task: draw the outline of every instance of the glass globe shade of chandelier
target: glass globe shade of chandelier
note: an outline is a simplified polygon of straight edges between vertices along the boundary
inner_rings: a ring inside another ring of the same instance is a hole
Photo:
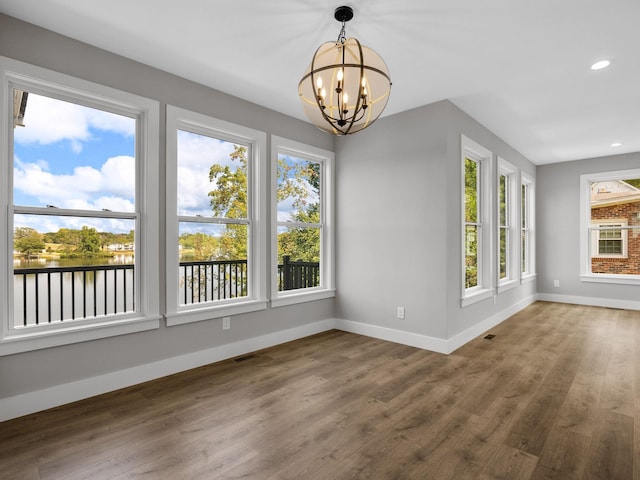
[[[391,88],[391,82],[388,69],[382,58],[373,50],[363,45],[355,38],[345,38],[345,23],[353,18],[352,8],[343,6],[336,9],[335,18],[343,24],[337,41],[324,43],[317,49],[309,66],[299,83],[299,94],[305,113],[311,122],[322,130],[338,135],[352,134],[360,131],[372,124],[381,114],[386,106]]]

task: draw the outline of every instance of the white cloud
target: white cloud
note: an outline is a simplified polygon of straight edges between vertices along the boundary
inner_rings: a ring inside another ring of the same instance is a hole
[[[211,216],[212,212],[208,193],[215,189],[215,183],[209,182],[209,169],[215,163],[232,167],[238,167],[238,162],[232,162],[229,156],[234,150],[233,144],[197,134],[180,131],[178,137],[179,162],[177,183],[178,199],[178,209],[180,214],[191,215]]]
[[[135,121],[131,118],[38,95],[30,93],[28,97],[27,106],[25,114],[25,127],[15,128],[14,133],[15,142],[23,144],[36,143],[45,145],[64,140],[70,141],[72,149],[76,154],[82,150],[82,143],[91,139],[91,128],[99,129],[130,136],[135,135]]]
[[[135,190],[135,161],[133,157],[125,156],[111,157],[103,164],[100,170],[87,166],[77,166],[70,175],[59,175],[53,174],[47,170],[46,162],[30,163],[24,163],[16,158],[14,173],[14,187],[17,191],[36,198],[39,206],[54,205],[60,208],[99,210],[106,208],[115,211],[134,211],[133,201]]]

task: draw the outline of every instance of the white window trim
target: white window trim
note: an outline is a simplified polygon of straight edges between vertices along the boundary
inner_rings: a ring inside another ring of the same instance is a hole
[[[592,223],[591,216],[591,183],[598,181],[619,180],[634,178],[640,178],[640,169],[625,170],[588,174],[584,174],[580,176],[580,280],[584,282],[636,285],[640,285],[640,275],[609,274],[591,273],[590,237],[590,227]]]
[[[494,252],[494,230],[491,212],[493,211],[492,204],[492,160],[493,156],[492,152],[465,136],[461,135],[461,216],[461,306],[464,307],[493,296],[496,289],[492,288],[495,269]],[[469,158],[478,162],[480,166],[480,192],[478,197],[480,201],[479,214],[478,257],[478,285],[471,288],[465,288],[465,243],[464,239],[465,231],[465,206],[464,202],[465,182],[465,158]]]
[[[308,145],[278,136],[272,135],[271,140],[271,264],[271,307],[277,307],[335,297],[335,271],[334,207],[334,166],[335,156],[333,152]],[[322,226],[320,268],[321,285],[318,287],[279,292],[277,274],[277,231],[278,227],[277,216],[277,168],[278,156],[281,152],[299,158],[317,162],[322,165],[321,194],[321,220]]]
[[[628,258],[628,221],[625,217],[620,219],[612,219],[592,220],[590,224],[592,228],[591,233],[591,246],[590,250],[591,258],[616,258],[621,259]],[[600,233],[602,232],[601,227],[609,227],[611,226],[620,226],[621,234],[622,253],[618,254],[599,254],[599,247]]]
[[[497,290],[500,293],[515,287],[519,285],[520,277],[519,249],[520,239],[518,235],[518,213],[520,205],[520,197],[519,192],[520,185],[518,181],[519,175],[519,170],[514,166],[498,155],[497,161],[498,167],[498,173],[496,176],[497,185],[496,192],[496,222],[497,226],[496,249],[496,266]],[[502,227],[500,224],[499,209],[499,179],[500,175],[504,175],[507,180],[506,202],[507,206],[507,250],[506,254],[507,258],[507,274],[505,278],[501,279],[500,274],[499,262],[500,258],[500,231]]]
[[[521,259],[522,253],[520,239],[518,242],[519,247],[518,268],[520,272],[520,280],[521,284],[532,282],[536,279],[537,275],[535,266],[536,266],[535,254],[536,250],[535,219],[535,179],[525,173],[521,173],[521,185],[527,185],[527,204],[525,205],[527,218],[528,242],[527,248],[528,252],[527,262],[528,272],[521,272]],[[520,227],[520,235],[522,231],[522,218],[518,218],[518,224]],[[518,210],[520,216],[522,211],[522,204]],[[518,196],[521,203],[521,192]]]
[[[177,325],[263,310],[267,308],[266,291],[266,239],[265,229],[266,207],[266,169],[263,165],[266,157],[266,133],[171,105],[167,105],[167,120],[166,143],[167,148],[166,177],[166,276],[166,320],[167,326]],[[183,306],[179,305],[179,254],[178,245],[179,219],[177,213],[177,132],[181,129],[251,146],[252,158],[248,159],[250,175],[248,184],[251,202],[249,208],[251,225],[248,246],[249,296],[240,298]]]
[[[0,189],[0,221],[5,232],[11,232],[13,223],[12,187],[10,174],[13,161],[13,136],[8,133],[12,127],[13,86],[24,87],[27,91],[50,93],[90,106],[139,117],[136,141],[139,177],[136,192],[138,219],[136,235],[136,298],[137,312],[49,325],[31,329],[13,329],[13,285],[12,250],[7,234],[0,236],[0,332],[0,356],[158,328],[160,323],[159,302],[159,268],[157,264],[159,253],[159,178],[157,164],[159,157],[159,105],[156,101],[0,56],[2,91],[0,102],[0,145],[4,146],[0,155],[0,179],[7,179]]]

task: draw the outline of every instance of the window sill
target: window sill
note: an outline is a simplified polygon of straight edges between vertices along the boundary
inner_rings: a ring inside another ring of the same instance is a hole
[[[523,285],[535,281],[537,277],[537,274],[533,273],[534,274],[527,274],[522,276],[520,280],[520,283]]]
[[[520,284],[518,280],[509,280],[498,285],[497,292],[498,294],[512,289],[516,287]]]
[[[465,307],[478,302],[492,297],[494,293],[494,289],[482,289],[466,295],[461,300],[461,307]]]
[[[8,335],[0,342],[0,356],[83,342],[144,331],[158,329],[160,325],[160,317],[130,318],[105,322],[70,326],[66,325],[62,328],[49,329],[45,330],[34,328],[25,329]]]
[[[290,305],[306,302],[313,301],[335,297],[335,289],[312,290],[306,289],[305,290],[293,293],[289,293],[279,294],[278,297],[271,300],[271,306],[275,308]]]
[[[628,275],[588,274],[584,274],[580,276],[580,280],[584,282],[606,283],[613,284],[640,285],[640,275]]]
[[[265,310],[267,307],[267,300],[247,300],[236,303],[230,303],[219,305],[211,305],[191,307],[182,309],[178,312],[166,315],[166,324],[168,327],[213,319]]]

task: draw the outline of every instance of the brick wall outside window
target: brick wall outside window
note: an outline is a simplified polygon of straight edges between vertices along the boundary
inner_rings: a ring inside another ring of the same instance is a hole
[[[635,229],[629,229],[627,235],[627,258],[616,257],[604,258],[596,257],[592,257],[591,263],[592,273],[615,274],[633,274],[640,275],[640,219],[638,218],[640,210],[640,201],[613,205],[597,208],[592,208],[591,213],[591,221],[627,219],[627,226],[638,226],[639,228]]]

